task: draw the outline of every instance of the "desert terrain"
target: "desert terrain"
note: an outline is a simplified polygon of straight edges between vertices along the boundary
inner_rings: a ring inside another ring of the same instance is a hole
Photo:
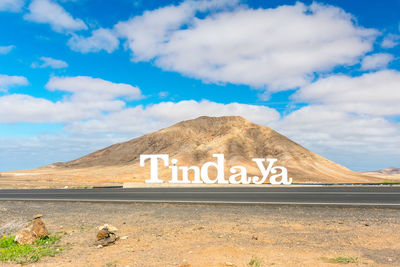
[[[386,169],[371,171],[366,172],[362,172],[360,173],[369,176],[378,177],[382,179],[390,181],[391,180],[394,182],[400,181],[400,168],[391,167]]]
[[[264,158],[278,158],[278,164],[287,168],[289,176],[293,178],[294,183],[341,183],[380,182],[388,178],[372,173],[357,173],[314,153],[273,130],[267,127],[255,124],[241,117],[233,116],[226,117],[202,117],[192,120],[181,122],[172,126],[123,143],[119,143],[74,160],[68,162],[51,164],[37,169],[5,172],[0,173],[0,188],[53,188],[121,185],[126,182],[132,182],[143,183],[148,177],[150,172],[148,163],[145,167],[139,167],[139,159],[141,154],[168,154],[172,158],[178,159],[178,164],[186,166],[199,166],[208,161],[215,161],[211,154],[220,153],[225,154],[225,168],[227,172],[234,165],[240,165],[246,167],[249,175],[259,175],[259,170],[251,159],[259,157]],[[159,166],[160,177],[168,180],[171,176],[171,170],[167,167]],[[211,177],[216,174],[211,173]]]
[[[256,259],[264,266],[339,266],[342,259],[352,259],[348,266],[400,266],[400,209],[347,208],[294,206],[216,205],[129,204],[52,202],[22,202],[2,201],[0,205],[0,233],[8,235],[13,233],[34,215],[40,213],[44,214],[43,219],[51,233],[61,235],[60,247],[65,248],[58,256],[42,258],[39,263],[31,264],[26,266],[191,266],[246,266],[252,259]],[[97,227],[107,223],[119,228],[116,233],[127,238],[107,247],[97,248],[95,244]],[[16,266],[16,264],[4,263],[6,267]]]

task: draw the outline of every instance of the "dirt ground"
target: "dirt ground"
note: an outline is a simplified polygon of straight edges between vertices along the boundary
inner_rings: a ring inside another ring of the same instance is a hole
[[[52,234],[63,233],[61,245],[67,249],[54,258],[43,258],[40,262],[27,266],[224,266],[245,266],[253,258],[259,258],[262,266],[338,266],[338,263],[329,263],[325,258],[348,257],[358,257],[359,261],[348,265],[353,266],[400,266],[400,209],[348,208],[283,206],[243,205],[124,204],[56,202],[26,202],[4,201],[0,203],[0,233],[14,232],[37,213],[45,214],[43,219]],[[118,228],[117,235],[129,237],[108,247],[97,248],[94,243],[97,231],[96,227],[105,223],[111,224]],[[16,266],[8,263],[3,266]]]

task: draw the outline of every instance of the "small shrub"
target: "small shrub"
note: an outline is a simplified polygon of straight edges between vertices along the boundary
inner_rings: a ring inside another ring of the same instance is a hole
[[[248,264],[245,266],[250,267],[260,267],[261,265],[261,260],[257,258],[252,258]]]
[[[347,263],[345,264],[351,263],[355,263],[359,262],[359,258],[357,257],[344,257],[340,256],[338,257],[333,258],[329,258],[323,257],[322,259],[327,262],[332,263]]]

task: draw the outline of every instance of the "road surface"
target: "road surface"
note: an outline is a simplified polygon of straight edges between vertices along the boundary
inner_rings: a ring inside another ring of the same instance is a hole
[[[375,206],[400,207],[400,187],[390,187],[386,186],[376,187],[371,186],[359,187],[334,187],[306,186],[302,187],[240,187],[231,188],[227,187],[215,188],[128,188],[65,189],[16,189],[0,190],[0,200],[49,201],[81,201],[104,202],[149,202],[182,203],[215,203],[238,204],[280,204],[303,205],[333,205],[356,206]]]

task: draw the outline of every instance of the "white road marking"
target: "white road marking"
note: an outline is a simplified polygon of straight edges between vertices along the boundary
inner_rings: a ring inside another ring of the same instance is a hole
[[[400,203],[353,203],[321,202],[317,203],[311,202],[269,202],[233,201],[204,201],[188,200],[190,201],[182,200],[114,200],[92,199],[78,199],[80,200],[72,199],[29,199],[31,198],[22,199],[4,198],[0,200],[13,201],[51,201],[74,202],[108,202],[131,203],[137,202],[146,203],[183,203],[208,204],[252,204],[289,205],[324,205],[347,206],[393,206],[400,207]]]
[[[216,192],[188,191],[148,191],[130,192],[126,192],[120,191],[122,192],[78,192],[79,193],[96,195],[94,194],[147,194],[151,193],[174,194],[233,194],[292,194],[297,194],[318,195],[322,194],[325,195],[329,194],[352,195],[400,195],[400,192],[294,192],[290,191],[268,192],[254,192],[250,191],[246,192],[239,192],[233,191],[229,192],[223,191],[225,192]],[[62,194],[75,195],[77,192],[17,192],[5,192],[7,193],[0,192],[0,198],[2,194],[3,195],[22,195],[31,194],[54,195],[58,195]]]

